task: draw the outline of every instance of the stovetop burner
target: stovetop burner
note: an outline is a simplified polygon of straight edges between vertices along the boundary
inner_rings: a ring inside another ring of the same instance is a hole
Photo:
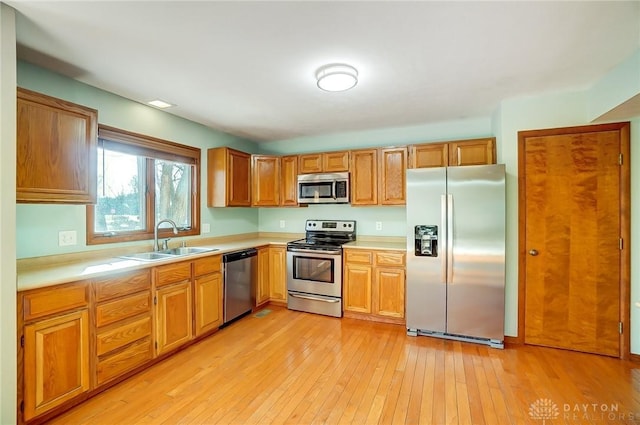
[[[339,248],[344,244],[355,240],[356,234],[356,222],[352,220],[331,221],[327,220],[307,220],[305,227],[306,231],[305,238],[290,242],[286,245],[289,247],[304,247],[316,249],[320,249],[324,248],[331,249]]]

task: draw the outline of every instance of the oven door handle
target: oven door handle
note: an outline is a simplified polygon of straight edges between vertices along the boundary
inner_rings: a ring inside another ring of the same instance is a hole
[[[287,250],[290,252],[311,253],[320,254],[335,255],[339,255],[341,254],[341,250],[313,250],[298,248],[288,248]]]
[[[320,298],[304,295],[300,295],[289,292],[289,295],[295,298],[299,298],[309,300],[316,301],[320,301],[328,303],[337,303],[341,301],[338,299],[330,299]]]

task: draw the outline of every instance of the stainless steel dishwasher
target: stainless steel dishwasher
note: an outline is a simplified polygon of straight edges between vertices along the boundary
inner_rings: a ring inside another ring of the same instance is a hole
[[[257,249],[248,249],[229,253],[223,255],[224,271],[224,325],[243,315],[251,311],[255,303],[255,288],[257,272]]]

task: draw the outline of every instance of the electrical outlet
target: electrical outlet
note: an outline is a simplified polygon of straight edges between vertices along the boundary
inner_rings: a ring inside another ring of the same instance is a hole
[[[382,222],[378,221],[376,223],[376,230],[381,231],[383,226],[382,227]]]
[[[77,243],[77,232],[73,230],[71,231],[60,231],[59,234],[59,240],[58,242],[59,246],[69,246],[76,245]]]
[[[210,233],[210,224],[208,223],[203,223],[202,226],[202,232],[203,234]]]
[[[285,220],[280,220],[279,223],[279,227],[281,228],[285,228]]]

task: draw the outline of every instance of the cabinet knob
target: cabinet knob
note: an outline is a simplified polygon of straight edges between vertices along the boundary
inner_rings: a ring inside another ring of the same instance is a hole
[[[535,249],[531,249],[530,251],[529,249],[529,254],[532,256],[537,256],[539,252]]]

